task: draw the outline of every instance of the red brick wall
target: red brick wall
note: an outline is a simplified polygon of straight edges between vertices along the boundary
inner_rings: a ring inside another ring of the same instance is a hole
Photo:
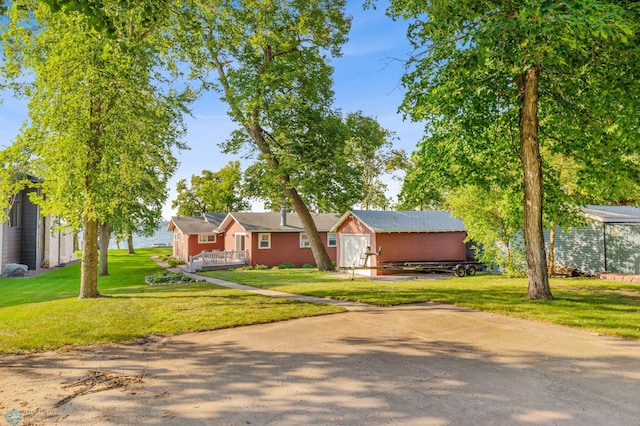
[[[300,241],[299,232],[271,232],[271,249],[258,249],[258,233],[251,233],[251,252],[250,263],[254,266],[258,264],[265,265],[272,267],[287,262],[299,267],[307,263],[315,265],[315,261],[312,253],[311,248],[300,248]],[[327,247],[327,232],[321,232],[320,236],[331,260],[336,261],[336,247]]]
[[[216,250],[224,250],[224,239],[222,236],[218,235],[215,243],[210,243],[202,244],[198,243],[198,235],[186,235],[182,234],[176,229],[174,230],[173,251],[173,257],[188,262],[190,256],[196,255],[205,250],[209,251]]]
[[[198,235],[189,235],[188,248],[189,256],[197,255],[203,251],[224,250],[224,239],[222,236],[218,235],[216,239],[216,243],[208,243],[204,244],[198,243]]]

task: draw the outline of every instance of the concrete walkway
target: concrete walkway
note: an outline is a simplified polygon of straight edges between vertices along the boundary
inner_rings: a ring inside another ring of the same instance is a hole
[[[322,298],[304,295],[299,295],[254,287],[241,284],[234,283],[219,279],[190,273],[178,268],[173,268],[169,271],[176,273],[182,273],[194,279],[200,280],[204,280],[210,283],[225,287],[249,292],[266,296],[294,300],[311,303],[319,303],[342,307],[348,310],[353,311],[369,309],[373,309],[377,307],[371,305],[355,302],[337,300],[326,298]]]

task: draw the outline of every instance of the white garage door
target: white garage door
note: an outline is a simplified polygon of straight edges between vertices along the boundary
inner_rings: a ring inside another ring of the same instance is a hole
[[[370,246],[370,235],[366,234],[341,234],[340,239],[340,266],[348,268],[365,266],[363,264],[366,258],[365,254]],[[362,275],[371,275],[371,270],[367,269],[360,269],[355,272]],[[370,256],[366,266],[370,266],[370,261],[371,257]]]

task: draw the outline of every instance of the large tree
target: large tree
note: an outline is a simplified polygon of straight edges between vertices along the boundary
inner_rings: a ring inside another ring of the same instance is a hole
[[[362,209],[388,209],[392,201],[387,197],[388,190],[387,185],[381,180],[382,176],[403,168],[406,162],[406,153],[402,150],[393,149],[393,142],[394,134],[380,125],[374,118],[363,115],[361,111],[346,115],[345,122],[348,133],[346,155],[357,169],[362,183],[362,194],[358,201]]]
[[[632,153],[638,149],[638,86],[636,53],[623,58],[615,55],[617,51],[638,51],[637,3],[590,0],[563,1],[508,1],[439,0],[421,3],[405,0],[392,0],[390,14],[410,19],[409,37],[417,50],[403,79],[408,93],[401,108],[414,119],[426,121],[428,135],[422,143],[421,151],[428,157],[448,150],[448,158],[438,158],[437,168],[454,170],[471,182],[486,179],[480,175],[498,176],[503,170],[468,161],[478,147],[488,144],[486,129],[493,127],[503,132],[502,138],[514,141],[512,148],[521,166],[523,193],[523,224],[529,283],[528,296],[533,299],[551,299],[545,256],[543,233],[543,165],[540,145],[546,145],[550,151],[574,156],[586,163],[599,161],[605,155],[609,167],[622,174],[637,173]],[[451,144],[460,148],[455,150],[442,149],[442,144]],[[614,145],[613,128],[619,142]],[[610,60],[620,67],[612,69]]]
[[[351,22],[344,17],[345,0],[272,1],[260,0],[228,1],[185,0],[181,8],[185,16],[181,33],[182,37],[178,42],[197,75],[208,85],[213,86],[221,92],[223,101],[229,106],[230,117],[241,126],[254,148],[260,152],[260,158],[269,169],[277,172],[277,182],[298,215],[310,240],[312,252],[319,270],[334,269],[311,215],[291,177],[292,171],[306,166],[295,161],[296,154],[304,150],[322,150],[323,145],[304,137],[307,131],[313,131],[315,124],[329,115],[332,100],[331,79],[332,70],[328,63],[329,55],[338,56]],[[211,70],[217,75],[217,80],[208,75]]]
[[[404,151],[393,149],[392,144],[393,133],[383,128],[374,117],[365,116],[362,112],[350,113],[344,116],[337,110],[331,116],[318,117],[298,129],[292,128],[289,133],[298,132],[294,144],[305,141],[304,147],[313,146],[313,149],[298,149],[285,141],[282,148],[290,148],[289,161],[300,166],[291,168],[289,177],[291,181],[308,207],[319,212],[338,212],[348,210],[358,203],[365,208],[388,208],[390,201],[385,194],[387,186],[382,182],[381,177],[398,169],[403,162],[405,156]],[[254,198],[264,200],[267,208],[275,211],[288,203],[277,183],[278,175],[263,162],[259,162],[246,169],[246,191]]]
[[[165,183],[177,165],[171,151],[177,144],[181,131],[182,98],[157,83],[165,78],[156,46],[162,44],[163,28],[157,21],[152,25],[147,25],[143,8],[119,8],[119,2],[102,2],[103,11],[111,17],[116,33],[109,36],[92,28],[86,15],[75,12],[55,14],[43,3],[26,0],[13,2],[2,34],[6,73],[22,85],[21,94],[28,97],[29,117],[16,141],[17,150],[29,154],[33,173],[43,178],[39,202],[44,212],[60,216],[75,229],[82,228],[83,234],[80,298],[99,297],[97,277],[97,237],[99,225],[105,223],[127,223],[126,216],[142,211],[142,205],[152,209],[163,202],[156,182]]]
[[[192,175],[189,184],[186,179],[179,180],[176,185],[177,197],[172,203],[172,208],[177,208],[177,214],[184,216],[199,216],[206,212],[228,213],[234,211],[241,211],[249,209],[250,205],[244,198],[242,192],[242,172],[239,161],[232,161],[216,172],[205,170],[199,175]]]

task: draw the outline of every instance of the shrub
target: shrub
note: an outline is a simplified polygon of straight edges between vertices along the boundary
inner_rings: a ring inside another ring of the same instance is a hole
[[[271,269],[266,265],[260,264],[256,264],[258,265],[255,265],[255,270],[266,270]]]
[[[315,266],[309,263],[306,263],[302,265],[302,268],[311,269],[311,268],[315,268]]]
[[[281,269],[290,269],[295,268],[295,265],[291,263],[287,262],[283,263],[282,263],[276,268]]]
[[[166,261],[169,266],[173,268],[179,265],[181,265],[185,263],[181,260],[173,258],[167,258],[167,260]]]
[[[254,270],[254,267],[250,265],[249,265],[238,268],[229,268],[229,271],[249,271]]]
[[[147,277],[146,281],[152,285],[181,283],[190,282],[194,281],[189,277],[181,272],[176,274],[168,272],[160,272],[153,275],[154,276]]]

